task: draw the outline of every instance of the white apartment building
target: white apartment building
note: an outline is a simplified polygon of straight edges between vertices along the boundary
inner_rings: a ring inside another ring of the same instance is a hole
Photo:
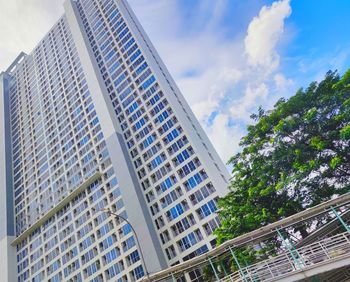
[[[228,172],[131,9],[126,0],[65,0],[65,13],[38,44],[30,54],[21,54],[8,69],[0,75],[0,202],[0,270],[4,281],[119,281],[135,281],[150,273],[158,271],[208,251],[216,245],[213,230],[220,224],[217,215],[217,199],[227,193]],[[121,217],[107,214],[106,209]]]

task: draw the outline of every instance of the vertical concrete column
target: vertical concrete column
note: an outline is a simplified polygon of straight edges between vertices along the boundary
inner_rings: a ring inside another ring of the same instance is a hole
[[[0,76],[0,196],[0,265],[1,281],[10,281],[8,282],[16,281],[16,261],[15,248],[10,245],[15,237],[14,226],[14,212],[12,174],[12,159],[10,119],[10,115],[9,86],[10,76],[3,72]]]
[[[123,140],[119,123],[115,116],[102,76],[100,74],[96,60],[91,48],[81,19],[75,3],[71,0],[67,0],[64,5],[67,18],[77,49],[94,104],[106,142],[110,157],[118,178],[119,183],[129,221],[130,221],[139,237],[140,245],[145,256],[147,267],[150,273],[158,271],[167,267],[167,263],[151,219],[150,213],[145,202],[142,190],[139,184],[129,156]]]

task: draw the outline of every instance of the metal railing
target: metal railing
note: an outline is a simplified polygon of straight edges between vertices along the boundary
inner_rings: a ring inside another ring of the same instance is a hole
[[[350,233],[344,232],[300,248],[293,250],[294,254],[287,252],[267,260],[245,267],[238,271],[217,281],[227,282],[236,281],[250,282],[265,281],[270,281],[275,280],[280,277],[284,277],[297,271],[305,270],[309,268],[317,266],[319,264],[342,258],[350,257]]]
[[[263,265],[263,261],[251,266],[247,267],[239,264],[243,263],[235,256],[235,252],[239,248],[261,242],[273,237],[292,243],[287,232],[286,237],[282,233],[289,228],[307,221],[318,220],[318,217],[326,216],[330,216],[331,220],[337,218],[338,222],[350,233],[350,227],[342,219],[339,211],[349,210],[350,198],[350,192],[336,198],[320,204],[314,207],[305,210],[299,213],[262,227],[251,232],[247,233],[225,242],[221,245],[206,253],[189,260],[150,275],[149,279],[144,278],[142,281],[150,281],[154,282],[161,281],[175,281],[188,274],[193,271],[199,270],[201,272],[209,267],[212,270],[210,275],[215,276],[216,281],[245,281],[260,281],[252,278],[249,280],[244,278],[245,274],[250,275],[254,271],[250,268]],[[272,268],[272,273],[280,271],[284,268],[284,272],[293,271],[295,263],[300,265],[302,263],[298,261],[293,262],[295,249],[294,245],[289,247],[285,254],[271,259],[271,265],[265,266]],[[235,267],[244,268],[244,271],[239,271],[229,276],[222,272],[231,272],[231,268],[227,267],[222,269],[218,269],[218,265],[223,256],[232,256]],[[261,277],[266,276],[266,278],[260,280],[269,279],[272,277],[268,269],[264,275],[262,270],[260,270]],[[280,269],[276,269],[276,265],[280,265]],[[227,278],[221,278],[223,274]]]

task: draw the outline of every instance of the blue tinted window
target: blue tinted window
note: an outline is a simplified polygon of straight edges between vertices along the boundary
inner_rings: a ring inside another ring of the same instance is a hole
[[[155,82],[155,77],[152,75],[149,79],[144,82],[141,87],[141,90],[145,90],[146,89],[154,82]]]

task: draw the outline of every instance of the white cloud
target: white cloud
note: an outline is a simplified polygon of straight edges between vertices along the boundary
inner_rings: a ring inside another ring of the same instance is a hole
[[[198,119],[204,123],[214,111],[218,109],[220,103],[227,93],[227,90],[234,86],[241,78],[243,74],[239,70],[232,68],[231,69],[221,66],[214,69],[210,69],[201,75],[196,77],[185,78],[181,78],[178,80],[180,87],[184,93],[191,94],[186,97]]]
[[[291,9],[289,0],[275,1],[271,6],[263,6],[257,16],[253,18],[249,24],[244,42],[245,52],[247,60],[244,66],[245,69],[241,91],[245,94],[238,99],[233,99],[230,106],[231,117],[238,121],[242,121],[245,123],[251,123],[250,115],[255,112],[260,105],[267,108],[271,107],[278,98],[293,84],[292,80],[287,78],[281,73],[273,74],[279,66],[279,55],[276,48],[283,35],[284,29],[284,21],[291,13]]]
[[[47,33],[49,29],[58,19],[63,13],[63,0],[56,1],[40,0],[10,0],[0,0],[0,27],[0,70],[6,70],[7,68],[21,51],[28,53],[32,51],[32,50],[42,37]]]
[[[286,91],[289,87],[293,85],[293,81],[292,79],[288,79],[281,73],[276,73],[273,78],[275,83],[276,90],[281,91],[282,93]]]
[[[230,125],[230,116],[226,114],[218,114],[214,119],[212,124],[209,126],[205,126],[204,128],[208,136],[215,146],[216,150],[223,160],[226,163],[233,154],[238,151],[239,147],[239,143],[240,139],[244,136],[244,131],[238,126],[234,126]]]
[[[245,46],[249,64],[262,67],[268,70],[273,70],[277,68],[279,64],[279,56],[276,51],[275,48],[284,31],[284,22],[286,18],[288,18],[291,13],[291,8],[288,0],[275,1],[270,7],[264,6],[260,11],[259,15],[253,19],[249,25],[247,35],[245,39]]]
[[[264,82],[260,84],[255,86],[253,86],[250,84],[247,85],[244,96],[241,99],[234,102],[230,109],[231,114],[234,119],[238,120],[242,120],[248,123],[250,122],[250,116],[256,109],[259,104],[259,102],[263,102],[268,96],[269,91],[267,86]]]

